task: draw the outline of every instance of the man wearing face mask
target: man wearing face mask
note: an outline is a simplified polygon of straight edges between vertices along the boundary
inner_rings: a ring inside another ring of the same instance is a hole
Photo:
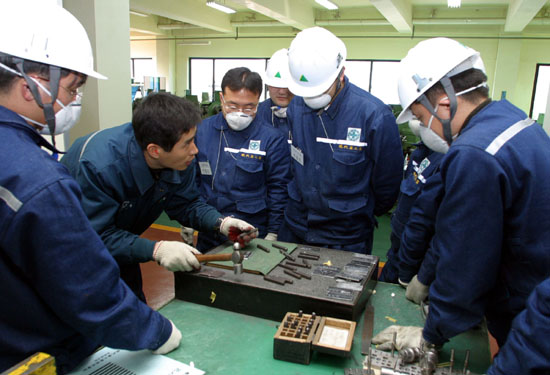
[[[390,108],[369,93],[352,84],[344,74],[344,65],[346,58],[346,47],[342,41],[326,29],[315,27],[300,32],[293,41],[289,49],[290,91],[297,95],[288,106],[287,115],[292,134],[291,156],[293,177],[288,187],[289,200],[285,212],[284,223],[279,232],[279,240],[370,254],[372,249],[373,231],[376,221],[375,216],[384,214],[392,207],[397,197],[403,169],[403,157],[398,128]]]
[[[148,95],[134,110],[131,123],[99,131],[77,139],[61,160],[80,185],[83,192],[82,205],[95,230],[99,233],[107,247],[119,264],[122,278],[140,299],[144,300],[140,263],[154,260],[170,271],[190,271],[201,268],[194,254],[200,253],[193,247],[178,241],[153,241],[139,236],[164,212],[172,219],[205,231],[227,234],[232,226],[239,231],[252,231],[253,227],[244,221],[222,216],[215,208],[201,201],[195,181],[195,169],[194,158],[198,151],[194,142],[197,126],[201,119],[199,111],[191,102],[168,93],[154,93]]]
[[[274,127],[282,131],[289,140],[290,134],[286,112],[288,106],[294,95],[288,89],[288,51],[286,48],[276,51],[268,62],[264,77],[264,82],[269,92],[270,98],[259,104],[258,109],[257,116]]]
[[[90,224],[80,205],[81,191],[66,169],[41,147],[56,153],[55,147],[47,142],[39,133],[45,129],[52,134],[59,134],[74,125],[73,111],[82,86],[89,77],[106,78],[93,70],[92,49],[86,32],[77,19],[64,9],[49,2],[26,0],[11,1],[0,0],[0,94],[0,156],[2,163],[0,174],[0,302],[2,309],[0,324],[0,369],[2,373],[37,352],[44,352],[54,356],[57,374],[65,374],[101,345],[132,350],[151,349],[157,354],[164,354],[178,347],[182,334],[171,322],[140,301],[120,278],[116,263]]]
[[[230,69],[222,79],[220,99],[222,103],[222,113],[204,120],[197,130],[197,137],[199,173],[197,179],[202,197],[209,204],[217,208],[222,214],[234,216],[249,222],[259,229],[259,235],[269,240],[276,240],[287,198],[286,187],[289,180],[290,160],[287,140],[283,133],[256,116],[256,112],[262,89],[262,80],[258,73],[252,72],[246,67]],[[225,236],[199,232],[197,248],[201,250],[209,249],[225,241]]]
[[[387,260],[378,279],[385,282],[408,284],[412,277],[399,280],[399,253],[402,242],[401,239],[409,220],[412,208],[416,203],[419,196],[427,184],[427,182],[438,169],[443,154],[433,151],[420,141],[410,155],[410,159],[405,169],[403,180],[400,186],[400,192],[396,209],[392,214],[391,223],[392,231],[390,237],[391,246],[387,253]],[[422,238],[426,238],[426,225],[422,214],[419,224],[409,228],[407,234],[408,238],[421,236]],[[419,136],[421,126],[418,120],[410,120],[409,126],[414,134]],[[433,233],[433,229],[428,231],[427,241],[423,243],[423,251],[427,248],[429,239]],[[433,228],[433,225],[427,225]],[[434,220],[430,218],[429,221]]]
[[[401,62],[398,89],[403,111],[398,118],[398,122],[408,121],[414,116],[422,122],[426,130],[421,135],[424,143],[447,151],[440,164],[442,197],[437,212],[431,248],[438,257],[434,280],[429,289],[430,311],[423,330],[406,340],[417,345],[422,335],[424,348],[443,345],[448,339],[476,325],[485,317],[489,331],[496,339],[500,347],[505,343],[513,319],[525,307],[527,298],[535,286],[550,276],[550,201],[547,196],[550,189],[550,139],[539,125],[506,100],[494,101],[489,100],[483,63],[478,52],[453,40],[445,38],[435,38],[421,42],[411,50]],[[548,340],[534,332],[533,340]],[[397,329],[400,337],[403,326]]]

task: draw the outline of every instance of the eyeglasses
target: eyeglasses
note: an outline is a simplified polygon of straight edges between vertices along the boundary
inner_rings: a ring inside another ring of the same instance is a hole
[[[228,113],[237,112],[239,111],[247,115],[252,115],[256,113],[258,104],[257,104],[253,106],[241,107],[233,105],[229,105],[225,103],[225,101],[223,97],[221,97],[222,103],[222,104]]]
[[[82,86],[79,87],[75,89],[69,89],[61,85],[59,85],[59,87],[69,94],[71,98],[75,99],[76,98],[81,98],[83,93],[83,89]],[[50,83],[50,80],[45,78],[36,76],[31,78],[39,79],[46,82]]]

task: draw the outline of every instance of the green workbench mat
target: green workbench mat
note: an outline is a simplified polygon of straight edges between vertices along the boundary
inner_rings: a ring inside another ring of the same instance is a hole
[[[266,275],[282,261],[286,257],[280,253],[279,249],[272,246],[274,244],[282,246],[288,249],[287,251],[290,255],[297,247],[297,244],[283,242],[271,241],[256,238],[249,243],[245,248],[241,249],[242,253],[251,252],[248,258],[243,260],[243,270],[246,272],[260,273],[261,274]],[[224,268],[233,268],[233,261],[215,261],[213,262],[208,262],[208,265],[217,266]],[[233,252],[233,246],[229,245],[217,254],[229,253]],[[256,247],[258,244],[262,245],[271,251],[268,253]]]

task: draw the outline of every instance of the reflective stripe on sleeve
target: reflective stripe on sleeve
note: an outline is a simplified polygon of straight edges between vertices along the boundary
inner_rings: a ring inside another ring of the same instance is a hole
[[[9,190],[1,186],[0,187],[0,199],[4,201],[14,212],[16,212],[21,208],[22,204],[22,202],[17,199]]]
[[[513,125],[508,128],[496,137],[489,145],[485,150],[487,152],[492,155],[495,155],[500,149],[503,146],[512,138],[521,131],[526,128],[532,125],[535,121],[529,118],[525,119],[517,122]]]

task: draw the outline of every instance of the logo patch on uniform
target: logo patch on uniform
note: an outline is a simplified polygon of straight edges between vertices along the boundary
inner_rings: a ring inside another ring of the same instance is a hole
[[[417,170],[418,174],[421,174],[430,164],[430,162],[428,158],[424,158],[420,164]]]
[[[256,150],[256,151],[260,150],[260,146],[261,142],[260,140],[250,140],[249,146],[249,150]]]
[[[349,141],[359,141],[359,140],[361,136],[361,129],[359,128],[348,128],[347,132],[347,136],[346,140]]]
[[[309,82],[305,76],[303,75],[301,75],[300,80],[302,82]]]
[[[277,78],[281,78],[280,72],[277,72],[274,77]]]

